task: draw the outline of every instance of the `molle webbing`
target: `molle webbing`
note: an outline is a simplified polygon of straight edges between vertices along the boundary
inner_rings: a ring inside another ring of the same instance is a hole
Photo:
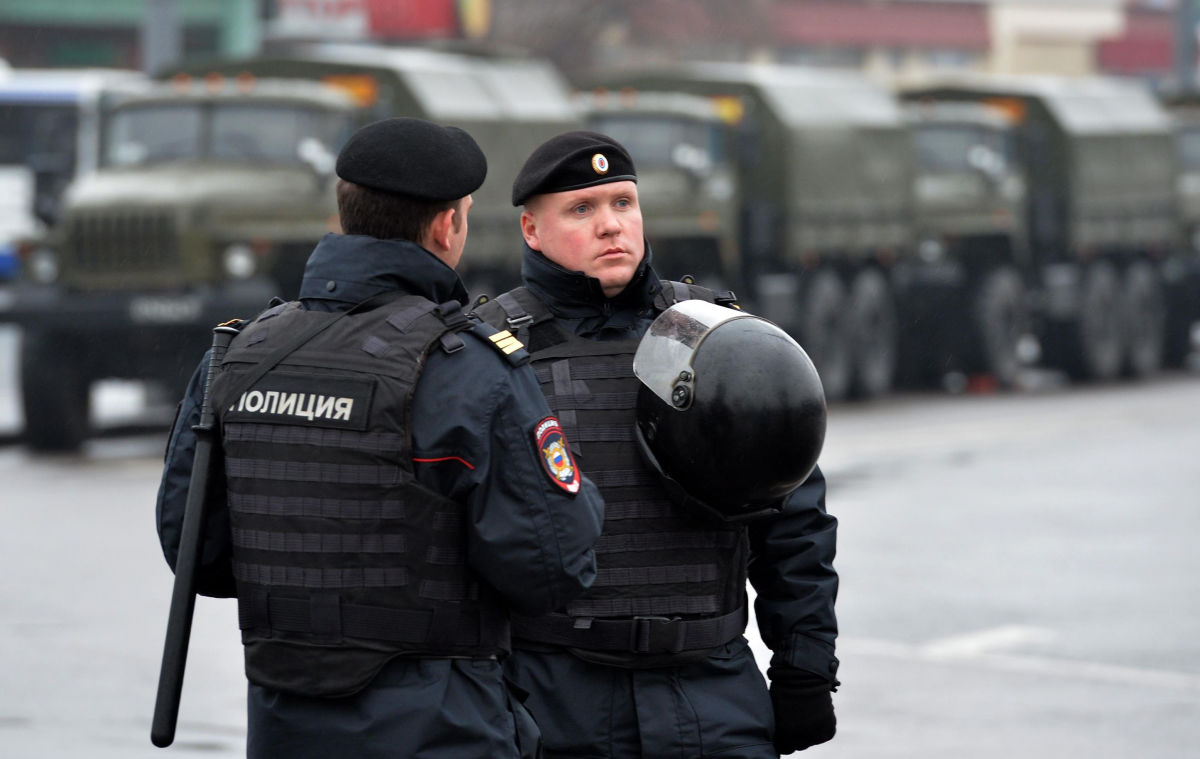
[[[339,669],[336,649],[354,649],[383,663],[395,653],[411,652],[429,655],[492,655],[507,648],[508,631],[498,607],[465,565],[462,506],[422,486],[413,476],[410,425],[412,394],[426,354],[438,346],[453,352],[458,332],[471,326],[456,304],[436,304],[415,296],[402,296],[387,304],[342,317],[304,311],[292,303],[266,313],[233,342],[211,391],[221,420],[240,618],[245,643],[255,643],[256,655],[246,668],[253,682],[286,683],[297,645],[322,684],[306,688],[309,695],[328,695],[361,686],[362,670],[348,674]],[[290,352],[279,347],[319,322],[327,326]],[[246,388],[244,382],[267,358],[277,362]],[[292,647],[272,656],[273,644]],[[345,413],[315,413],[326,406]],[[294,413],[299,404],[311,413]]]
[[[746,611],[744,602],[746,539],[743,530],[696,519],[671,503],[658,478],[642,461],[634,440],[638,383],[631,367],[638,340],[598,341],[567,334],[554,322],[548,309],[526,290],[519,289],[483,305],[474,312],[497,327],[518,328],[531,351],[534,370],[549,405],[561,423],[582,471],[598,486],[606,502],[604,529],[596,547],[599,574],[589,591],[566,606],[566,614],[514,619],[514,635],[531,640],[581,649],[657,653],[713,648],[728,641],[744,630]],[[679,292],[665,287],[660,299],[673,303]]]

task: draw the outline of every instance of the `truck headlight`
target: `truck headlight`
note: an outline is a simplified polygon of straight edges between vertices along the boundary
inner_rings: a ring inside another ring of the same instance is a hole
[[[33,280],[41,284],[51,284],[58,279],[60,272],[58,257],[54,252],[46,248],[37,248],[29,253],[25,264]]]
[[[257,267],[255,254],[249,245],[242,243],[233,243],[226,248],[222,257],[222,264],[227,274],[234,279],[247,279],[255,274]]]
[[[946,249],[944,242],[939,237],[926,237],[919,242],[918,249],[918,254],[921,260],[931,264],[940,262],[945,257]]]

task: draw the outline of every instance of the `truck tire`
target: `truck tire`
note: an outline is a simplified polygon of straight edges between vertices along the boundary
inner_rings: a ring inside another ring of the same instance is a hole
[[[1166,336],[1166,310],[1164,289],[1158,274],[1150,264],[1139,260],[1128,267],[1123,278],[1124,320],[1127,354],[1126,369],[1132,377],[1146,377],[1159,371],[1163,366]]]
[[[1019,344],[1029,325],[1029,315],[1024,286],[1016,270],[1009,266],[1002,266],[988,272],[979,282],[972,304],[972,344],[967,346],[966,368],[970,372],[988,373],[1001,387],[1013,387],[1021,364],[1018,350]]]
[[[895,306],[886,277],[878,269],[865,269],[857,274],[852,281],[849,299],[849,310],[853,379],[851,390],[856,398],[874,398],[887,394],[892,388],[896,373],[898,346],[898,320]]]
[[[841,401],[849,395],[852,372],[850,321],[847,317],[847,296],[845,287],[836,272],[826,269],[815,271],[802,292],[798,320],[799,342],[812,360],[819,373],[827,401]]]
[[[75,353],[56,334],[40,331],[25,333],[22,340],[21,361],[22,404],[24,415],[24,441],[32,451],[44,453],[77,451],[88,437],[90,430],[90,383],[86,371],[69,363]]]
[[[1120,281],[1114,265],[1101,261],[1089,265],[1084,273],[1080,291],[1080,307],[1078,317],[1071,326],[1065,348],[1065,368],[1071,377],[1078,380],[1109,381],[1119,377],[1125,357],[1122,299]]]

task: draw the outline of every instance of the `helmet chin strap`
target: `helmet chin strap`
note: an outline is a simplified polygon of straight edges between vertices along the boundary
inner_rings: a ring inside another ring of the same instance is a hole
[[[779,515],[783,511],[786,497],[782,497],[768,505],[744,504],[728,513],[717,509],[689,494],[683,485],[666,473],[651,449],[644,435],[640,425],[635,425],[635,437],[640,451],[647,464],[661,479],[663,485],[673,503],[694,513],[703,513],[723,523],[741,523],[761,520]]]

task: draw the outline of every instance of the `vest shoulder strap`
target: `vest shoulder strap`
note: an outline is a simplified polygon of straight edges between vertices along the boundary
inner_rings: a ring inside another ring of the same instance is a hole
[[[696,299],[739,310],[741,307],[734,292],[729,290],[714,290],[697,284],[689,276],[685,276],[682,281],[661,280],[661,287],[655,298],[655,305],[657,310],[662,311],[677,303],[685,300]]]

